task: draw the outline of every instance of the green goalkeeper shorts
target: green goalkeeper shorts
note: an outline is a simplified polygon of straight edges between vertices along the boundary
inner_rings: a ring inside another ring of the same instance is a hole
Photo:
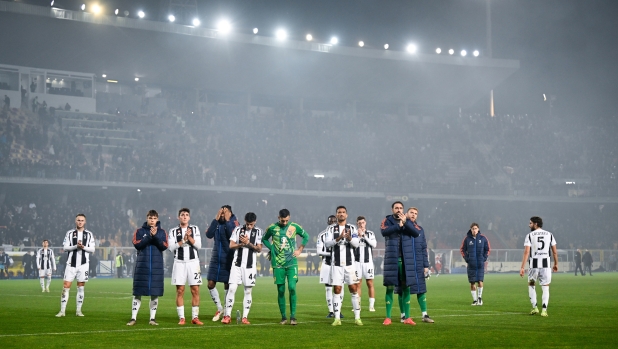
[[[285,284],[286,278],[287,277],[289,283],[298,281],[298,266],[291,266],[289,267],[276,267],[273,269],[274,281],[275,284]]]

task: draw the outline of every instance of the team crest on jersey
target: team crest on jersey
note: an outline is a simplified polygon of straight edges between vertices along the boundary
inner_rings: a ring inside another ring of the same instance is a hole
[[[287,230],[286,232],[286,236],[290,238],[294,237],[295,231],[296,230],[294,226],[290,225]]]
[[[473,245],[473,241],[471,241],[470,240],[469,245]]]

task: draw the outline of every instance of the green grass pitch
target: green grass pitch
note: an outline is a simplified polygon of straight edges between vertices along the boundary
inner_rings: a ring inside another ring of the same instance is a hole
[[[384,297],[385,289],[381,284],[381,278],[376,279],[376,313],[368,313],[368,294],[365,286],[362,295],[362,327],[354,325],[349,293],[344,297],[343,326],[331,327],[332,320],[325,318],[327,312],[324,299],[324,289],[316,277],[301,277],[297,287],[299,326],[279,325],[280,316],[276,302],[276,289],[270,277],[259,278],[253,293],[253,304],[249,318],[253,325],[235,325],[236,309],[241,309],[243,293],[241,286],[237,292],[232,325],[224,325],[210,321],[215,309],[206,288],[202,286],[200,314],[205,326],[190,325],[178,326],[175,304],[175,290],[167,278],[165,296],[160,298],[157,320],[160,326],[148,326],[148,301],[143,302],[136,327],[125,326],[130,317],[132,279],[92,279],[87,283],[82,318],[75,317],[75,284],[72,289],[65,318],[54,318],[59,309],[61,280],[52,280],[51,293],[41,293],[38,280],[0,280],[0,348],[79,347],[133,348],[138,347],[161,348],[196,347],[234,348],[242,347],[261,348],[297,347],[318,348],[348,347],[361,348],[387,347],[392,348],[470,347],[483,348],[506,347],[616,347],[618,340],[618,273],[597,273],[592,277],[558,273],[553,276],[548,318],[528,315],[530,308],[525,280],[514,274],[488,274],[485,279],[484,306],[472,308],[468,282],[464,275],[443,275],[429,279],[427,297],[430,316],[436,320],[434,324],[420,323],[420,310],[413,296],[411,310],[416,326],[402,325],[398,319],[398,307],[395,303],[392,326],[382,326],[385,315]],[[185,295],[185,315],[190,318],[190,296],[188,291]],[[539,287],[537,294],[540,303],[542,293]]]

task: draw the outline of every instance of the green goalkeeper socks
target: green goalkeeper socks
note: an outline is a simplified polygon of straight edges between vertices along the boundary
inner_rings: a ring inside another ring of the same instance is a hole
[[[291,314],[290,317],[291,319],[295,319],[296,307],[297,300],[296,289],[296,282],[292,281],[293,282],[289,282],[288,288],[289,292],[289,297]],[[285,308],[285,303],[284,305],[284,310]]]
[[[393,302],[394,300],[393,294],[394,296],[394,286],[387,286],[386,294],[385,298],[386,306],[386,316],[387,318],[391,318]]]
[[[426,294],[424,293],[420,294],[417,294],[417,300],[421,310],[423,313],[427,312],[427,309]]]
[[[285,291],[285,284],[277,284],[278,299],[278,303],[282,318],[286,318],[286,312]]]
[[[406,319],[410,317],[410,298],[411,300],[410,293],[410,287],[405,287],[403,290],[403,297],[402,295],[403,301],[403,305],[402,303],[403,308],[403,312],[405,315]]]

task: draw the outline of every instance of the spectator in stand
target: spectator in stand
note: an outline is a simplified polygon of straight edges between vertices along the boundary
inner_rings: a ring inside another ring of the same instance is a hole
[[[591,276],[593,276],[592,272],[592,268],[593,260],[592,256],[588,249],[586,249],[582,259],[584,266],[584,273],[585,273],[587,269],[589,274]]]

